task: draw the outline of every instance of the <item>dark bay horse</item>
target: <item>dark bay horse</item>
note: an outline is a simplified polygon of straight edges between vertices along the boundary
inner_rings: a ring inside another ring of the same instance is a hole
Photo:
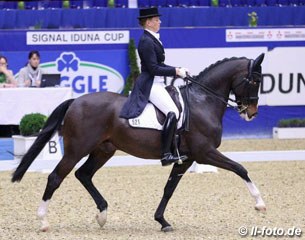
[[[90,155],[85,163],[76,171],[75,175],[93,198],[99,210],[96,218],[101,227],[106,223],[107,202],[93,184],[92,177],[114,154],[119,149],[134,156],[146,159],[160,159],[161,139],[160,131],[146,129],[132,128],[128,125],[127,120],[118,117],[126,98],[118,94],[109,92],[104,92],[85,95],[76,99],[67,100],[58,106],[52,113],[32,146],[22,159],[12,177],[13,182],[20,181],[31,164],[53,134],[62,126],[62,131],[64,143],[64,156],[50,175],[38,211],[38,215],[42,222],[41,230],[46,231],[49,227],[47,216],[48,205],[54,192],[79,161],[84,157]],[[181,91],[188,91],[189,119],[189,131],[183,131],[181,135],[180,152],[188,156],[188,160],[182,164],[175,163],[167,181],[162,199],[155,213],[155,218],[162,226],[161,231],[171,231],[172,227],[164,218],[165,209],[174,191],[183,175],[194,161],[204,164],[208,164],[234,172],[243,179],[256,203],[255,210],[265,210],[265,204],[258,189],[248,176],[247,170],[241,165],[224,156],[217,149],[221,142],[222,130],[222,119],[226,109],[230,91],[234,94],[238,104],[237,110],[243,119],[252,120],[258,112],[258,93],[261,77],[261,64],[264,57],[263,53],[253,61],[246,58],[235,58],[225,59],[210,66],[195,77],[197,83],[190,83],[187,88],[182,88]]]

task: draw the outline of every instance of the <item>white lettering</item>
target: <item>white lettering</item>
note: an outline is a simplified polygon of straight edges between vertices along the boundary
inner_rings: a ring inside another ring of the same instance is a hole
[[[68,45],[79,44],[129,44],[129,31],[65,31],[47,32],[31,31],[26,33],[26,39],[27,45],[63,45],[70,44]]]

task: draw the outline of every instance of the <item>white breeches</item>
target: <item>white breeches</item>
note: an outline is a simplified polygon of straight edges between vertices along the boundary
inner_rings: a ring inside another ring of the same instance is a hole
[[[176,116],[177,120],[179,116],[179,112],[174,102],[168,93],[165,88],[167,86],[162,82],[154,82],[152,86],[149,98],[149,101],[155,105],[158,109],[166,115],[170,112],[174,112]]]

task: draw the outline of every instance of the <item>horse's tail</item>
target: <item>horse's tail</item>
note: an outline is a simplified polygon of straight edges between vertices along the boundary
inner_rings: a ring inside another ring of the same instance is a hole
[[[37,138],[33,144],[27,152],[23,157],[19,165],[13,174],[12,178],[12,182],[19,181],[20,181],[27,170],[38,155],[46,144],[51,138],[55,132],[57,130],[58,130],[62,122],[69,107],[74,100],[75,99],[69,99],[59,105],[51,114],[47,120],[44,126],[38,135]]]

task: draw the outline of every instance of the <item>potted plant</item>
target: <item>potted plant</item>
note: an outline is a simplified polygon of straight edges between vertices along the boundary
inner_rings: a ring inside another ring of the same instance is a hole
[[[34,142],[36,139],[36,137],[46,121],[47,117],[45,115],[38,113],[30,113],[32,114],[27,114],[23,116],[21,120],[19,125],[20,135],[14,135],[12,136],[14,144],[14,154],[15,158],[21,158],[27,151]]]
[[[43,127],[47,119],[45,115],[38,113],[30,113],[32,114],[27,114],[23,116],[21,120],[19,125],[20,135],[14,135],[12,136],[14,144],[14,155],[15,159],[20,159],[29,149],[36,139],[39,132]],[[37,159],[48,160],[57,160],[61,159],[62,155],[61,147],[60,147],[58,134],[55,134],[52,138],[37,157]]]
[[[305,118],[303,119],[298,119],[294,118],[292,119],[283,119],[278,122],[277,127],[274,127],[273,130],[273,138],[284,139],[303,138],[305,138]]]

